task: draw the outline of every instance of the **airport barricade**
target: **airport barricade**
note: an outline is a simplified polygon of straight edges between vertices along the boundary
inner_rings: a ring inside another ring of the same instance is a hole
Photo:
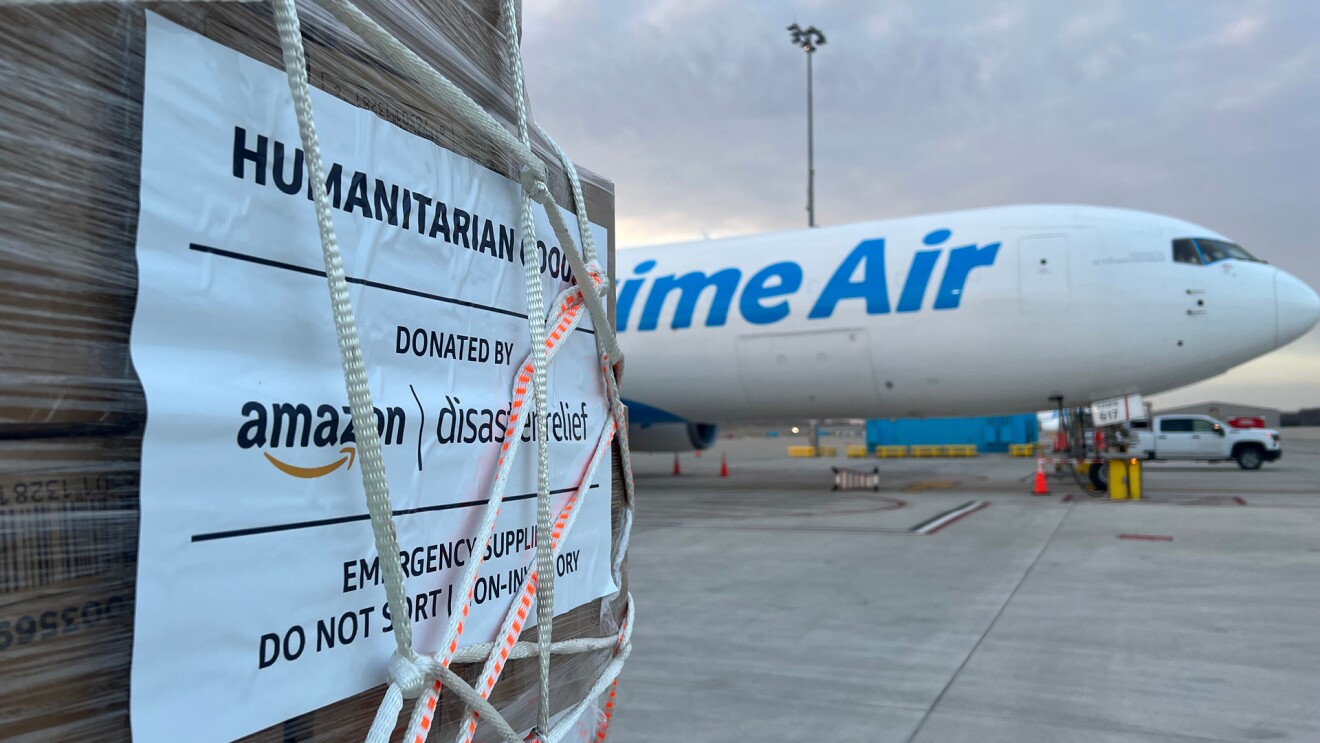
[[[787,455],[792,458],[835,457],[839,456],[839,447],[836,445],[828,445],[817,448],[809,445],[797,445],[787,447]]]
[[[944,452],[944,447],[940,445],[912,445],[910,449],[911,456],[919,458],[932,458],[942,456]]]
[[[946,445],[942,447],[944,456],[949,457],[959,457],[963,458],[970,457],[976,457],[978,454],[978,447],[973,444],[960,444],[956,445]]]
[[[846,448],[846,456],[849,458],[866,458],[869,454],[868,447],[864,445],[848,445]]]
[[[870,489],[879,492],[879,467],[874,467],[871,472],[839,467],[832,467],[835,480],[832,490],[837,491],[845,490]]]
[[[1009,453],[1011,457],[1031,457],[1035,455],[1035,444],[1011,444],[1009,447]]]
[[[906,458],[909,454],[909,447],[905,445],[880,445],[875,448],[875,455],[880,458]]]

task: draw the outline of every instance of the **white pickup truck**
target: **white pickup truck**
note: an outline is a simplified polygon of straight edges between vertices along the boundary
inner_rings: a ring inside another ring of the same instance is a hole
[[[1277,460],[1282,455],[1279,432],[1271,429],[1249,428],[1235,428],[1208,416],[1196,415],[1166,415],[1154,417],[1152,421],[1132,422],[1131,429],[1133,435],[1129,451],[1151,460],[1200,460],[1209,461],[1234,460],[1242,469],[1251,470],[1259,469],[1264,462]]]

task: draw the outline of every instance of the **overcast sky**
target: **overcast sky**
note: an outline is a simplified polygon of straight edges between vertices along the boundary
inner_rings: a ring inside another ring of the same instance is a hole
[[[815,57],[817,222],[826,225],[1009,203],[1077,202],[1143,209],[1181,217],[1229,235],[1249,250],[1320,288],[1320,3],[1309,0],[1089,0],[1085,2],[786,0],[530,0],[525,3],[524,55],[534,116],[580,163],[615,180],[619,246],[799,228],[805,225],[805,60],[784,29],[790,22],[818,26],[828,39]],[[1214,380],[1154,398],[1159,405],[1221,399],[1281,407],[1320,406],[1320,331]]]

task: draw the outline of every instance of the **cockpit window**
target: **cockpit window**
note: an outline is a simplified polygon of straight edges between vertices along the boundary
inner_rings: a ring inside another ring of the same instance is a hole
[[[1192,239],[1188,238],[1173,240],[1173,261],[1178,262],[1196,265],[1201,265],[1202,261],[1199,253]]]
[[[1229,259],[1259,262],[1256,258],[1239,246],[1229,242],[1205,238],[1197,238],[1196,242],[1202,253],[1207,264]]]
[[[1194,265],[1206,265],[1229,259],[1257,262],[1263,262],[1253,256],[1240,246],[1226,241],[1207,238],[1181,238],[1173,240],[1173,261]]]

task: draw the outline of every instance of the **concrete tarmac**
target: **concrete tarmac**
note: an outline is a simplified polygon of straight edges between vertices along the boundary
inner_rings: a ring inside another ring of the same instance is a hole
[[[1231,463],[1154,463],[1146,466],[1146,501],[1114,502],[1089,496],[1066,476],[1050,477],[1050,496],[1030,495],[1034,461],[987,454],[970,460],[798,460],[785,457],[786,438],[726,438],[699,458],[683,455],[684,476],[671,477],[672,455],[635,456],[639,503],[629,562],[631,589],[639,606],[633,653],[621,678],[611,741],[789,741],[1153,743],[1157,741],[1320,741],[1320,429],[1283,429],[1284,459],[1251,473]],[[831,492],[831,465],[881,470],[881,491]],[[979,500],[989,504],[927,535],[910,530]],[[728,455],[731,477],[717,477],[721,452]]]

